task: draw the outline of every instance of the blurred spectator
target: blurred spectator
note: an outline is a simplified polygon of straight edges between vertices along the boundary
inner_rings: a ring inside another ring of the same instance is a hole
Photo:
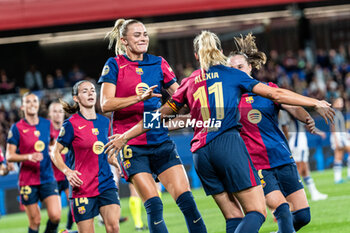
[[[56,69],[55,73],[54,84],[55,88],[62,88],[66,87],[66,79],[63,75],[63,74],[62,70],[58,68],[59,69]]]
[[[51,74],[47,74],[45,80],[45,88],[48,89],[54,89],[55,87],[54,82],[54,78]]]
[[[72,86],[77,82],[83,80],[85,77],[85,73],[81,70],[77,64],[75,64],[72,69],[69,73],[68,76],[71,87]]]
[[[14,82],[9,80],[5,71],[6,70],[0,70],[0,94],[4,94],[13,93],[15,92],[15,84]]]
[[[25,73],[25,87],[30,90],[39,90],[43,89],[43,82],[41,72],[37,70],[35,65],[31,65],[29,70]]]

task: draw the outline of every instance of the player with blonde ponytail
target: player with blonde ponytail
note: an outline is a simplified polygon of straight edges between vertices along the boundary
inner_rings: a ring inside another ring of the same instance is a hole
[[[145,116],[157,113],[151,113],[161,106],[161,89],[165,88],[171,96],[178,87],[174,73],[164,58],[155,56],[147,53],[149,42],[149,37],[145,25],[135,19],[120,19],[116,21],[114,28],[107,35],[110,41],[109,48],[116,42],[115,49],[116,57],[109,58],[104,67],[99,81],[101,85],[101,106],[103,112],[113,112],[112,130],[114,134],[122,134],[128,130]],[[168,129],[162,126],[152,128],[149,132],[128,142],[127,148],[118,158],[125,179],[134,185],[145,206],[148,219],[148,226],[151,233],[164,233],[168,232],[163,216],[163,207],[153,175],[157,177],[174,199],[185,217],[189,233],[206,233],[206,228],[204,222],[198,210],[191,191],[188,179],[174,143],[168,136]],[[110,157],[116,156],[111,152]]]

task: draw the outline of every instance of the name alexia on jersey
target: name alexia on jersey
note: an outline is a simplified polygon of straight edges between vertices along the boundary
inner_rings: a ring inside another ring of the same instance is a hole
[[[199,75],[195,77],[195,84],[196,84],[200,82],[211,79],[219,78],[219,76],[218,72],[212,72],[208,73],[205,73],[205,76]]]

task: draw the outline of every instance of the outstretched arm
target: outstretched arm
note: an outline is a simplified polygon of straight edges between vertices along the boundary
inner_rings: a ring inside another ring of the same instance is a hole
[[[286,104],[299,106],[310,107],[314,108],[324,119],[328,125],[328,118],[332,123],[335,114],[334,110],[330,106],[332,105],[327,102],[322,100],[322,101],[312,98],[301,95],[283,88],[274,88],[261,83],[256,84],[251,91],[261,96],[269,99],[280,104]]]
[[[109,155],[107,156],[110,157],[114,154],[116,154],[126,145],[128,141],[146,132],[151,129],[147,129],[143,128],[143,120],[142,120],[133,127],[127,131],[120,135],[113,135],[110,137],[110,141],[105,145],[106,150],[105,153]],[[166,104],[165,104],[159,110],[161,114],[160,118],[163,119],[170,115],[173,115],[175,112]]]
[[[156,85],[151,87],[146,90],[143,94],[139,95],[135,95],[127,97],[115,97],[116,91],[116,85],[109,83],[106,82],[102,84],[101,89],[101,95],[100,102],[102,111],[105,112],[117,111],[119,110],[135,104],[139,102],[144,101],[153,97],[161,97],[161,94],[155,93],[153,93],[153,90],[158,86]]]

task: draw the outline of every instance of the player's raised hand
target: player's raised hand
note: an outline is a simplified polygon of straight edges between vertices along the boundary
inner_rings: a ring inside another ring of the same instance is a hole
[[[156,87],[158,87],[158,85],[154,85],[154,86],[149,87],[144,93],[138,96],[139,97],[139,101],[144,101],[149,99],[153,97],[162,97],[162,95],[158,93],[155,93],[153,92]]]
[[[324,119],[328,125],[328,118],[333,124],[334,120],[335,111],[331,108],[331,104],[326,101],[322,100],[323,101],[318,101],[317,105],[315,109]]]

